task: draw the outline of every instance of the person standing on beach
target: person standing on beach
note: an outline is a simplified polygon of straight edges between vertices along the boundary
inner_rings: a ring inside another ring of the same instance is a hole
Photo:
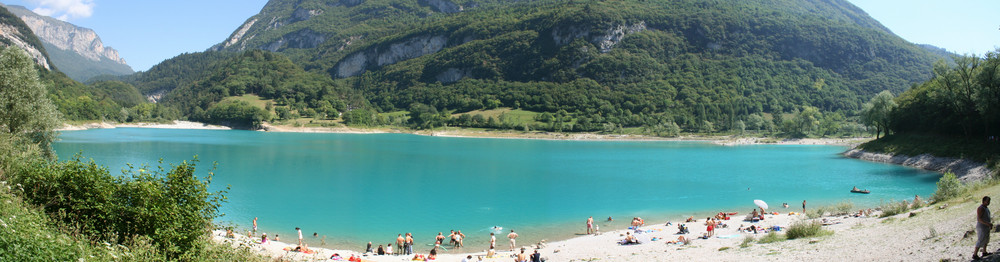
[[[587,234],[593,234],[593,218],[592,216],[587,219]]]
[[[460,231],[462,230],[458,230],[456,233],[458,237],[457,239],[458,243],[458,247],[464,247],[464,245],[463,240],[467,237]]]
[[[413,245],[413,238],[411,233],[407,233],[405,240],[406,252],[407,255],[409,255],[413,253],[412,249]]]
[[[405,240],[402,235],[403,234],[398,234],[397,241],[396,239],[397,248],[400,253],[403,253],[404,251],[404,246]]]
[[[257,227],[257,222],[258,218],[256,216],[253,220],[253,234],[256,234],[258,226]]]
[[[496,239],[495,235],[492,231],[490,234],[490,250],[495,249],[495,245]]]
[[[977,254],[981,248],[982,250],[982,256],[985,257],[992,253],[987,252],[987,245],[989,241],[989,234],[994,225],[992,223],[990,210],[988,209],[991,199],[989,196],[983,196],[982,203],[977,209],[977,218],[976,229],[978,238],[976,243],[974,252],[972,256],[973,260],[979,260],[980,258]]]
[[[510,240],[510,251],[514,251],[514,249],[516,245],[516,240],[515,240],[518,236],[519,235],[515,233],[513,229],[507,236]],[[523,254],[523,249],[522,252]]]
[[[298,227],[295,228],[298,234],[298,246],[302,247],[303,237],[302,232],[300,228]]]
[[[806,200],[803,200],[802,204],[803,214],[807,213],[806,212]]]

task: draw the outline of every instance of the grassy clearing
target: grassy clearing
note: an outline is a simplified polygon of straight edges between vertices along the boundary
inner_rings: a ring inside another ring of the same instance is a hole
[[[251,94],[244,94],[246,95],[238,96],[226,97],[222,102],[229,101],[243,101],[248,103],[252,105],[263,109],[266,108],[266,103],[270,102],[274,103],[272,99],[263,99],[257,95]]]
[[[452,117],[457,117],[463,114],[476,115],[481,115],[485,118],[493,117],[495,119],[499,119],[500,115],[504,114],[516,123],[520,125],[526,124],[530,125],[537,124],[542,124],[534,119],[541,113],[519,109],[505,108],[495,108],[497,109],[483,110],[476,110],[468,112],[456,114],[453,114]]]

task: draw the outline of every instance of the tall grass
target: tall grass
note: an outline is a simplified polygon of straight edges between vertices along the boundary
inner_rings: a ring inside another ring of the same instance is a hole
[[[905,201],[894,202],[893,200],[888,202],[882,202],[879,207],[882,211],[882,213],[879,217],[881,218],[888,217],[903,213],[909,211],[909,204]]]
[[[822,224],[816,221],[807,222],[803,221],[799,221],[789,226],[785,235],[789,239],[794,239],[817,236],[828,234],[833,233],[822,229]]]
[[[750,246],[755,239],[752,235],[748,235],[746,236],[745,236],[741,244],[740,245],[741,248],[746,248]]]
[[[785,237],[781,235],[774,231],[771,231],[763,237],[758,240],[758,243],[766,244],[767,243],[772,243],[781,241],[785,240]]]

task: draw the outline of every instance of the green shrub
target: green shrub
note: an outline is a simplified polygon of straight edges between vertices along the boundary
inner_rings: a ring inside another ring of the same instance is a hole
[[[880,206],[882,213],[879,217],[882,218],[892,216],[906,212],[909,210],[909,206],[906,201],[894,202],[891,201],[887,203],[883,202]]]
[[[850,201],[843,201],[838,203],[831,207],[831,210],[834,210],[836,213],[833,215],[844,215],[852,213],[854,207],[852,202]]]
[[[808,222],[803,221],[799,221],[789,226],[786,233],[786,237],[789,239],[794,239],[817,236],[828,233],[828,231],[822,229],[822,225],[818,222],[814,221]]]
[[[36,161],[27,168],[16,170],[12,176],[14,182],[24,186],[24,200],[27,204],[38,206],[55,219],[62,221],[84,236],[96,241],[126,244],[138,238],[147,237],[160,253],[171,259],[176,259],[189,252],[199,252],[204,246],[200,238],[207,234],[213,219],[218,216],[218,208],[224,198],[223,191],[212,193],[208,191],[212,173],[203,181],[194,176],[196,159],[190,162],[185,161],[166,172],[161,166],[158,171],[150,172],[147,167],[125,171],[122,177],[110,176],[106,167],[99,166],[92,161],[84,163],[77,154],[72,161],[60,162]]]
[[[752,235],[748,235],[746,236],[745,236],[741,244],[740,245],[741,248],[746,248],[750,246],[755,239]]]
[[[939,180],[937,183],[937,188],[936,192],[932,195],[933,201],[938,202],[947,200],[958,196],[963,193],[964,189],[961,183],[957,178],[952,172],[946,172]]]
[[[759,240],[758,239],[758,243],[762,243],[763,244],[777,242],[785,240],[785,239],[786,238],[781,235],[777,234],[777,232],[773,231],[771,231],[771,232],[767,234]]]

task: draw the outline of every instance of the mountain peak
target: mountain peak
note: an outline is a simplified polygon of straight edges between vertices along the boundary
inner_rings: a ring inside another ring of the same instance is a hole
[[[133,73],[131,68],[115,49],[104,45],[97,33],[91,29],[77,26],[54,18],[37,14],[22,6],[8,5],[8,10],[20,18],[46,46],[56,65],[65,73],[75,79],[81,81],[100,74],[112,74],[117,75]],[[78,66],[71,64],[80,64],[99,63],[105,65],[97,66],[101,70],[94,70],[92,66],[83,66],[89,68],[77,70]],[[65,56],[72,56],[72,58],[65,58]]]

